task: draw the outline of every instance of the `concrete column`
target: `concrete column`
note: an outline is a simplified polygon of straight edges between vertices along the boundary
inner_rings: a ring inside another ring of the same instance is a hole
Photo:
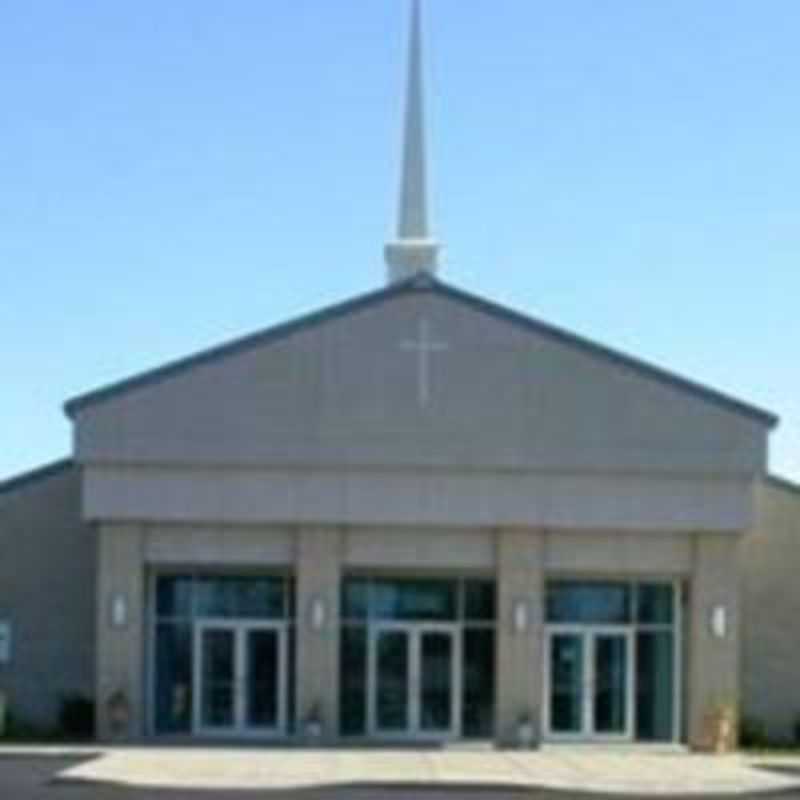
[[[341,531],[333,527],[300,529],[297,536],[296,570],[297,586],[297,696],[298,732],[303,735],[302,724],[316,707],[321,712],[323,727],[323,742],[330,743],[337,739],[339,728],[338,720],[339,666],[338,650],[340,617],[340,586],[343,539]],[[324,609],[325,620],[321,629],[315,629],[313,617],[315,603]]]
[[[737,712],[739,703],[740,621],[739,553],[740,537],[733,534],[698,534],[695,539],[693,572],[690,595],[688,717],[689,744],[696,749],[707,749],[709,745],[705,721],[708,715],[721,705],[733,706]],[[727,631],[725,638],[719,638],[712,630],[712,615],[716,607],[724,608],[727,619]]]
[[[118,739],[125,740],[136,739],[144,735],[144,680],[145,582],[143,548],[143,530],[138,526],[110,526],[102,525],[98,535],[97,610],[97,737],[102,740]],[[129,723],[124,730],[115,731],[109,716],[109,700],[115,695],[123,695],[129,708]],[[114,604],[124,617],[115,619]]]
[[[498,743],[504,746],[517,745],[517,730],[520,717],[524,714],[532,715],[536,736],[541,733],[542,705],[544,599],[544,535],[541,531],[521,530],[501,530],[497,535],[498,620],[497,625],[497,703],[496,722]],[[516,617],[520,613],[519,608],[524,608],[525,630],[518,630]]]

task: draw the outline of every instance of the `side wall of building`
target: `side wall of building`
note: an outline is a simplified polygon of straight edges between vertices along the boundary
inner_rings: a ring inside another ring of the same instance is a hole
[[[742,697],[744,717],[767,726],[770,737],[787,738],[793,736],[794,725],[800,721],[800,488],[771,479],[760,488],[757,505],[758,519],[756,530],[745,539],[742,547],[743,605],[744,610]]]
[[[94,695],[96,543],[92,530],[82,522],[80,507],[80,471],[70,463],[66,462],[0,486],[0,620],[11,624],[11,651],[9,664],[0,664],[0,689],[8,698],[10,711],[16,719],[39,728],[49,728],[57,723],[61,699],[64,695],[77,694],[90,698]]]

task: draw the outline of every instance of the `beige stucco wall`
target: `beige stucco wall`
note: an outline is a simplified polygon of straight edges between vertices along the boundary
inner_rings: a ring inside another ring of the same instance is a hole
[[[236,525],[286,524],[301,525],[338,524],[362,526],[518,527],[626,531],[744,530],[754,525],[753,479],[743,476],[674,476],[609,472],[578,475],[509,471],[464,470],[447,472],[427,470],[320,470],[312,468],[281,470],[163,466],[100,465],[86,467],[84,507],[88,519]]]
[[[688,682],[688,741],[694,748],[703,749],[709,747],[707,717],[722,707],[734,708],[738,705],[740,685],[740,631],[741,627],[740,592],[740,559],[741,537],[705,533],[695,536],[692,574],[689,593],[688,656],[688,674],[684,677]],[[722,639],[713,633],[711,620],[715,608],[725,609],[727,631]]]
[[[53,726],[57,721],[61,695],[76,693],[90,699],[94,693],[94,655],[95,651],[94,586],[96,567],[94,530],[82,522],[80,511],[80,472],[73,466],[65,466],[44,477],[25,481],[6,491],[0,490],[0,619],[12,623],[12,661],[7,665],[0,665],[0,691],[8,694],[11,712],[21,721],[44,727]]]
[[[98,575],[96,591],[97,635],[97,734],[103,740],[115,739],[122,740],[137,739],[145,733],[145,683],[146,579],[144,553],[144,532],[141,526],[123,526],[103,525],[99,531],[98,544]],[[129,712],[128,724],[115,726],[109,716],[109,699],[120,694],[125,698]],[[127,618],[121,626],[114,625],[112,609],[116,598],[125,603]]]
[[[683,389],[524,326],[433,291],[410,290],[345,316],[300,329],[280,340],[240,348],[229,356],[212,359],[155,383],[148,383],[79,411],[76,418],[76,456],[81,463],[190,464],[198,466],[357,468],[365,467],[528,470],[576,474],[609,470],[635,474],[660,472],[743,476],[764,469],[767,422],[743,415]],[[447,350],[432,356],[430,402],[419,403],[418,360],[403,344],[417,335],[423,318],[436,339],[447,343]]]
[[[497,533],[497,586],[498,598],[496,672],[496,738],[503,746],[515,746],[518,742],[518,724],[523,716],[529,716],[538,738],[542,717],[544,586],[544,533],[539,531],[509,529]],[[516,609],[518,605],[525,609],[526,624],[521,631],[515,624]]]
[[[340,588],[342,553],[342,534],[337,528],[308,528],[299,531],[296,538],[297,553],[295,565],[297,582],[297,711],[300,724],[319,714],[322,725],[322,734],[326,742],[336,741],[339,728],[339,662],[338,655]],[[323,609],[324,621],[322,629],[316,630],[313,623],[313,605],[319,603]]]
[[[743,604],[743,709],[745,716],[766,725],[771,736],[778,738],[792,737],[794,724],[800,719],[800,488],[771,481],[761,486],[758,505],[759,515],[757,528],[744,540],[742,552]]]
[[[707,533],[688,536],[668,532],[615,535],[611,532],[546,531],[516,528],[464,531],[417,528],[347,528],[342,526],[234,528],[162,526],[104,526],[100,538],[101,575],[98,584],[98,696],[105,698],[121,687],[132,701],[133,718],[126,736],[135,738],[147,732],[144,716],[146,663],[145,608],[146,577],[153,568],[175,565],[254,569],[290,566],[297,578],[297,714],[301,722],[315,706],[322,712],[326,741],[334,741],[338,730],[338,652],[339,588],[342,574],[348,570],[398,571],[496,574],[498,583],[497,654],[497,735],[501,744],[515,744],[519,715],[531,713],[539,733],[543,707],[543,659],[544,589],[547,578],[565,575],[589,577],[671,577],[683,580],[689,588],[686,650],[688,667],[683,677],[688,684],[688,718],[684,725],[692,744],[701,744],[704,717],[718,702],[737,697],[739,669],[739,536]],[[711,635],[710,616],[714,605],[725,605],[729,615],[729,635],[722,641]],[[110,608],[114,595],[124,596],[130,613],[122,629],[110,625]],[[326,612],[323,630],[314,630],[310,620],[313,603],[321,602]],[[514,629],[515,606],[523,603],[528,616],[524,630]],[[100,733],[107,738],[110,732],[102,705]]]

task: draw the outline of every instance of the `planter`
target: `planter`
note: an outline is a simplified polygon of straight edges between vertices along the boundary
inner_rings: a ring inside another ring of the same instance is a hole
[[[305,723],[305,736],[308,741],[314,743],[321,741],[323,730],[321,721],[312,720]]]
[[[107,700],[107,706],[108,720],[112,735],[116,738],[121,738],[128,735],[131,716],[130,706],[126,696],[122,691],[117,691]]]
[[[517,737],[520,748],[525,749],[531,749],[534,742],[535,733],[533,723],[528,721],[524,722],[519,722],[517,730]]]
[[[738,741],[737,719],[735,711],[731,708],[723,707],[709,712],[704,719],[702,749],[708,752],[721,755],[731,753],[737,749]]]

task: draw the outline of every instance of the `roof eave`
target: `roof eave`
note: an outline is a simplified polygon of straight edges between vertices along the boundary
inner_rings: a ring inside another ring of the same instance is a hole
[[[207,363],[216,359],[287,337],[304,329],[384,302],[406,292],[426,290],[447,296],[493,316],[562,342],[589,354],[666,384],[730,411],[757,421],[771,430],[779,426],[780,418],[773,413],[639,359],[620,352],[568,331],[457,288],[429,274],[420,274],[403,281],[356,297],[222,345],[196,354],[73,398],[65,403],[64,410],[70,420],[86,408],[127,391],[164,380],[189,368]]]
[[[384,302],[403,293],[428,288],[435,283],[435,279],[427,275],[417,275],[405,280],[343,301],[254,333],[171,362],[167,364],[77,396],[68,400],[63,407],[65,414],[72,420],[83,410],[127,391],[158,382],[193,367],[264,344],[281,339],[307,328]]]

